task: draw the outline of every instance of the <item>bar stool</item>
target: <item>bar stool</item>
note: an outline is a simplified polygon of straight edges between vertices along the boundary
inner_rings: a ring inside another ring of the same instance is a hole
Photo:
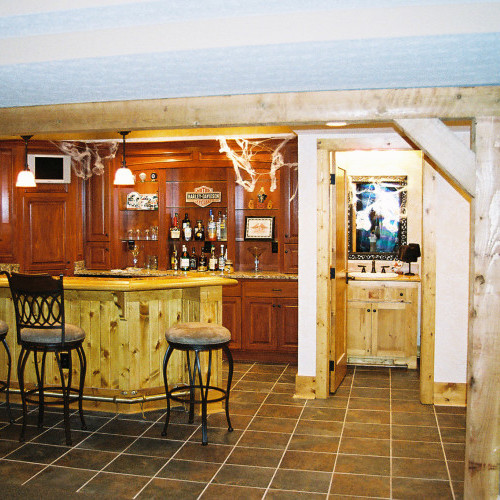
[[[194,403],[201,403],[202,413],[202,445],[208,445],[207,430],[207,404],[225,400],[225,410],[229,433],[233,431],[230,420],[229,411],[229,398],[233,372],[233,360],[228,345],[231,339],[231,334],[228,329],[218,324],[197,322],[177,323],[166,330],[165,337],[168,343],[163,363],[163,372],[167,402],[167,414],[162,436],[166,436],[170,417],[170,400],[185,403],[189,402],[189,424],[194,422]],[[186,386],[178,387],[169,390],[167,378],[167,367],[169,359],[175,349],[186,351],[189,380],[189,398],[176,394],[185,391]],[[210,385],[212,355],[212,351],[222,349],[226,355],[229,365],[227,388],[224,389]],[[199,354],[208,350],[208,364],[205,384],[203,382]],[[208,398],[209,390],[221,393],[219,397]],[[190,353],[194,352],[194,362],[191,368]],[[195,390],[199,390],[201,399],[195,399]],[[198,375],[198,383],[195,382]]]
[[[6,337],[9,329],[7,323],[1,320],[0,321],[0,340],[4,347],[7,354],[8,364],[7,381],[0,381],[0,392],[6,392],[6,405],[10,423],[14,422],[12,415],[10,406],[9,395],[10,384],[11,368],[11,356],[10,351],[8,345],[6,341]]]
[[[21,348],[18,360],[17,373],[23,408],[23,420],[20,441],[24,441],[27,417],[27,402],[39,404],[38,427],[43,427],[44,406],[63,403],[66,444],[71,446],[71,438],[69,416],[69,404],[78,399],[81,428],[86,429],[82,405],[83,387],[86,370],[86,357],[82,346],[86,332],[77,326],[65,323],[63,275],[56,279],[47,274],[30,275],[17,273],[7,274],[8,278],[16,316],[17,341]],[[49,351],[55,354],[61,382],[61,387],[44,387],[46,355]],[[33,352],[37,384],[36,388],[24,391],[24,373],[29,354]],[[72,388],[72,350],[77,352],[80,365],[80,374],[79,389]],[[52,401],[45,401],[44,390],[60,390],[63,398],[57,397]],[[38,394],[38,401],[30,398],[33,394]],[[66,383],[63,368],[68,370]],[[38,358],[41,353],[41,368]]]

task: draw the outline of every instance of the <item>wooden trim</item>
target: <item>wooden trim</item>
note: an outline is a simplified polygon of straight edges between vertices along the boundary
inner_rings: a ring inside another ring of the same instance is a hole
[[[467,384],[463,383],[434,382],[434,405],[451,406],[456,406],[465,407],[466,405]]]
[[[468,194],[472,196],[475,191],[475,155],[442,121],[436,118],[422,118],[418,119],[399,119],[394,121],[405,134],[437,164],[452,181]]]
[[[472,211],[475,215],[474,225],[471,234],[474,238],[474,261],[471,265],[470,283],[473,288],[473,300],[469,317],[468,367],[467,384],[468,398],[467,415],[465,485],[464,498],[496,498],[499,490],[500,404],[500,346],[498,325],[500,306],[500,267],[498,263],[498,253],[500,205],[498,201],[500,197],[500,119],[496,117],[482,117],[477,119],[475,127],[476,169],[476,191]]]
[[[316,378],[312,376],[304,376],[296,375],[295,384],[295,393],[293,397],[299,399],[316,399]]]
[[[423,404],[432,404],[434,400],[434,371],[435,337],[436,291],[436,212],[433,203],[435,196],[436,178],[437,174],[428,163],[424,162],[423,173],[422,250],[421,291],[422,297],[421,304],[421,340],[420,363],[420,399]]]
[[[317,289],[316,312],[316,398],[326,398],[329,393],[329,357],[330,350],[329,346],[330,324],[330,274],[329,270],[330,262],[330,156],[328,151],[318,150],[317,165],[318,170],[317,199]]]
[[[322,126],[332,119],[360,122],[370,120],[386,121],[398,118],[425,118],[460,119],[481,115],[487,110],[491,116],[500,116],[500,86],[483,86],[479,87],[454,87],[303,92],[257,94],[142,100],[18,107],[0,109],[0,138],[12,138],[24,134],[74,133],[89,132],[101,133],[122,130],[142,130],[260,125],[293,125]]]

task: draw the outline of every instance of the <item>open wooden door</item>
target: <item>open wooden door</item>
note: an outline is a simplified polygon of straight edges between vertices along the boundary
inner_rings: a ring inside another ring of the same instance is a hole
[[[331,285],[330,346],[330,393],[335,392],[345,376],[347,370],[346,321],[347,295],[347,209],[347,179],[345,170],[335,166],[333,159],[333,153],[331,153],[332,176],[330,201],[331,253]]]

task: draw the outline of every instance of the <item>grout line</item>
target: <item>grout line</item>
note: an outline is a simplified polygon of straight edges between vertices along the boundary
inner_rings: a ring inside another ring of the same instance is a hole
[[[444,461],[445,463],[448,476],[449,483],[452,495],[453,500],[456,498],[454,490],[450,472],[448,464],[448,460],[446,454],[443,441],[442,438],[441,431],[438,418],[434,407],[433,405],[434,411],[434,415],[436,420],[436,424],[440,439],[440,441],[444,457]]]
[[[338,444],[337,451],[332,472],[329,486],[327,494],[327,499],[331,494],[331,490],[334,476],[341,444],[342,439],[344,431],[348,413],[352,390],[354,386],[354,381],[356,374],[356,367],[354,367],[354,370],[349,391],[348,399],[347,403],[343,422]]]

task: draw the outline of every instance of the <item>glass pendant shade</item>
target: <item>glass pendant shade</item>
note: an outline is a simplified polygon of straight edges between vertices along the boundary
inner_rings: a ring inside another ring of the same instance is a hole
[[[28,161],[28,142],[32,135],[21,136],[25,142],[25,165],[24,170],[20,171],[17,178],[16,183],[16,187],[22,187],[27,188],[32,187],[36,187],[35,178],[33,172],[29,170]]]
[[[122,165],[115,173],[114,181],[114,185],[125,186],[135,185],[135,180],[134,176],[132,172],[126,165],[125,140],[125,136],[129,134],[129,131],[118,132],[123,136],[123,156]]]

